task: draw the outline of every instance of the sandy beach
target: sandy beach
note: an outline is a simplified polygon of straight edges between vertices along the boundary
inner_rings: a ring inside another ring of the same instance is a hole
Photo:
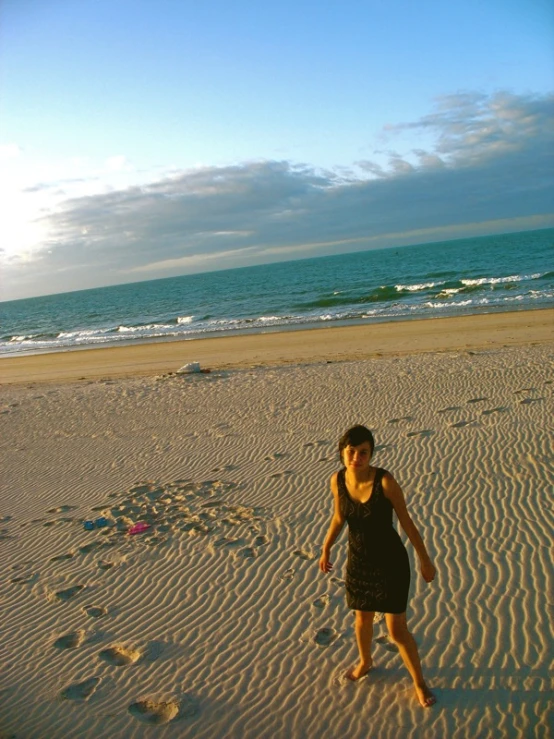
[[[552,706],[552,495],[554,479],[552,454],[554,310],[511,313],[101,349],[1,359],[1,544],[0,737],[22,739],[194,737],[205,739],[356,739],[404,737],[438,739],[549,737]],[[377,437],[374,464],[391,470],[399,482],[439,573],[428,586],[417,570],[411,545],[412,580],[408,616],[437,705],[425,710],[416,703],[408,674],[381,620],[374,627],[374,671],[354,685],[343,674],[356,660],[353,617],[344,600],[345,531],[334,548],[334,576],[321,575],[316,564],[331,512],[328,478],[339,466],[336,444],[341,432],[358,421],[369,426]],[[191,360],[211,370],[210,374],[169,375]],[[151,527],[132,537],[127,531],[140,520]],[[108,522],[87,531],[83,523],[101,518]]]

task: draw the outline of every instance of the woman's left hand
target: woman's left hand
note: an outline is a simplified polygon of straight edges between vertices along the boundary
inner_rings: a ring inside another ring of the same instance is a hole
[[[428,584],[433,581],[435,577],[436,573],[436,569],[431,561],[432,560],[425,560],[421,562],[421,572],[423,577]]]

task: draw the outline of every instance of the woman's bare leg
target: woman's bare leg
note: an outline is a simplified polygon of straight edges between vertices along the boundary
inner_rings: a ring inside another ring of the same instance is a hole
[[[374,612],[360,611],[355,611],[355,628],[356,640],[360,657],[359,663],[348,671],[346,675],[348,679],[356,680],[364,676],[371,669],[372,665],[371,648],[373,632],[373,628]]]
[[[434,704],[436,700],[433,694],[426,684],[423,676],[418,652],[416,643],[412,635],[408,629],[406,621],[406,614],[394,614],[386,613],[386,621],[390,637],[398,647],[401,656],[413,680],[416,693],[418,700],[423,707],[428,707]]]

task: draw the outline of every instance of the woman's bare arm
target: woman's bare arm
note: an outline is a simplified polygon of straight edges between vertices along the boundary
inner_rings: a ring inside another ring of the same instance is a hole
[[[331,549],[342,529],[344,525],[345,520],[340,510],[339,496],[337,482],[337,472],[331,478],[330,485],[333,498],[333,514],[326,537],[323,544],[322,553],[319,563],[319,567],[322,572],[327,573],[332,570],[332,564],[329,560]]]
[[[391,474],[387,472],[383,477],[382,481],[383,491],[385,495],[390,501],[393,506],[402,528],[405,532],[417,553],[420,561],[421,571],[424,578],[428,583],[434,579],[436,572],[435,568],[428,554],[421,536],[410,515],[407,510],[404,495],[402,489]]]

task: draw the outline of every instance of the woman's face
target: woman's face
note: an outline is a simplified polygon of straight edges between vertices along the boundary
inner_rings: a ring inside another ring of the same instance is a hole
[[[357,446],[353,446],[349,445],[344,448],[342,454],[344,465],[348,468],[358,471],[369,468],[372,454],[371,446],[369,440]]]

